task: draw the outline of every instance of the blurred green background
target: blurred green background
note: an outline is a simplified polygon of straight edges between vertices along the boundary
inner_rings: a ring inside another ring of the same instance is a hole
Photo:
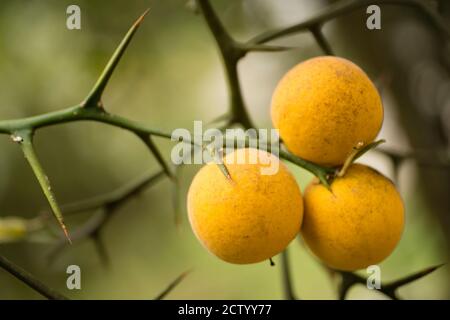
[[[192,129],[194,119],[209,121],[227,111],[227,89],[218,50],[202,17],[188,9],[184,0],[134,1],[46,1],[5,0],[0,2],[0,119],[18,118],[55,110],[79,103],[86,95],[120,40],[134,20],[147,8],[151,10],[119,65],[104,95],[104,103],[108,111],[141,121],[167,131],[183,127]],[[111,260],[109,267],[103,267],[92,242],[88,240],[70,246],[50,265],[47,258],[52,245],[42,237],[16,243],[0,243],[0,253],[24,267],[46,283],[70,297],[80,299],[152,299],[183,271],[193,271],[167,298],[177,299],[282,299],[282,288],[279,258],[275,258],[275,268],[266,263],[242,266],[228,264],[207,253],[195,238],[186,219],[185,194],[198,166],[188,166],[182,172],[179,200],[183,220],[180,227],[175,227],[171,184],[166,178],[126,204],[105,229],[102,236]],[[40,130],[36,137],[36,148],[61,204],[69,203],[112,191],[149,170],[157,170],[158,166],[143,144],[128,132],[97,123],[74,123]],[[433,265],[448,261],[448,227],[436,212],[439,205],[448,206],[448,197],[432,200],[423,191],[433,187],[421,178],[421,168],[413,161],[406,161],[400,168],[397,181],[406,204],[407,222],[403,238],[393,254],[381,264],[383,281],[389,281]],[[395,63],[401,50],[394,37],[405,38],[403,18],[408,32],[424,32],[424,38],[439,42],[415,12],[400,8],[387,8],[383,13],[386,23],[381,31],[371,32],[365,29],[365,11],[361,10],[327,24],[324,31],[336,53],[357,63],[376,81]],[[243,92],[252,118],[259,127],[270,127],[269,109],[271,94],[277,82],[290,67],[303,60],[321,53],[310,34],[303,33],[276,42],[297,47],[286,53],[250,53],[239,65]],[[319,11],[328,1],[213,0],[213,5],[224,23],[237,40],[244,40],[265,30],[298,22]],[[17,146],[6,136],[0,136],[0,216],[33,217],[48,207],[36,181]],[[336,299],[336,284],[298,240],[289,246],[295,289],[302,299]],[[405,110],[398,106],[405,101],[395,93],[395,79],[382,90],[387,116],[380,137],[388,140],[387,147],[396,150],[408,150],[416,145],[412,132],[405,123]],[[409,299],[446,299],[450,297],[449,267],[445,266],[434,273],[400,290],[400,296]],[[0,269],[0,299],[41,299],[39,295]],[[388,158],[372,151],[361,160],[395,179],[394,168]],[[82,271],[82,291],[66,290],[66,266],[78,264]],[[71,4],[79,4],[82,15],[82,30],[66,29],[66,7]],[[349,298],[384,299],[381,294],[357,287],[350,292]],[[301,169],[290,166],[303,189],[312,177]],[[70,229],[74,229],[88,217],[89,213],[67,221]],[[158,144],[168,160],[172,143],[158,139]],[[402,54],[409,56],[424,50],[420,42]],[[438,172],[433,180],[436,184],[449,176]],[[405,95],[411,94],[410,89],[400,88]],[[438,81],[449,84],[448,76]]]

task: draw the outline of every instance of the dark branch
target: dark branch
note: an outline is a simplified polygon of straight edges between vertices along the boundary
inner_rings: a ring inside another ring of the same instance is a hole
[[[158,295],[154,300],[161,300],[165,298],[179,283],[190,273],[190,271],[186,271],[176,278],[173,282],[169,284],[167,288]]]
[[[399,164],[403,161],[410,159],[416,161],[420,165],[424,166],[437,167],[441,167],[443,168],[450,167],[450,153],[445,150],[435,150],[417,149],[412,151],[406,152],[401,152],[386,148],[380,148],[375,150],[389,157],[394,163]]]
[[[241,91],[237,65],[240,59],[245,55],[246,51],[242,49],[241,45],[235,41],[233,39],[227,32],[217,16],[208,0],[198,0],[198,5],[215,39],[220,51],[224,64],[230,95],[230,124],[240,124],[245,128],[249,128],[253,127],[244,102]]]
[[[282,279],[283,286],[284,292],[284,296],[286,300],[297,300],[296,295],[295,295],[292,283],[290,266],[289,264],[289,260],[288,249],[285,249],[281,254]]]
[[[93,210],[98,211],[88,219],[88,221],[78,228],[72,234],[72,238],[73,242],[78,242],[84,239],[90,238],[94,240],[99,250],[99,254],[103,261],[108,260],[106,255],[106,249],[103,243],[98,243],[103,229],[107,224],[111,218],[118,210],[121,206],[147,188],[153,185],[166,175],[163,170],[157,173],[147,174],[125,186],[107,194],[80,202],[63,206],[63,211],[66,215],[70,215]],[[53,247],[48,256],[50,261],[54,260],[66,246],[66,241],[59,240]]]
[[[329,55],[333,56],[334,54],[330,45],[324,36],[321,29],[321,26],[315,26],[310,28],[310,30],[314,38],[322,50],[326,55]]]
[[[441,264],[439,265],[433,266],[400,279],[394,281],[384,285],[384,290],[386,291],[390,291],[394,292],[399,288],[415,281],[422,278],[438,269],[446,264]]]
[[[56,300],[67,300],[68,298],[54,290],[50,288],[37,279],[31,274],[22,268],[18,266],[6,258],[0,255],[0,267],[24,283],[28,286],[36,291],[45,297],[49,299]]]
[[[152,154],[153,154],[157,161],[160,165],[165,173],[170,179],[174,180],[175,178],[172,172],[171,171],[169,166],[164,159],[162,155],[156,146],[150,135],[139,135],[139,136],[144,143],[148,148]]]
[[[438,13],[433,10],[421,0],[350,0],[346,1],[340,1],[327,7],[319,13],[304,21],[293,25],[289,27],[284,27],[262,33],[247,42],[248,45],[255,44],[261,44],[278,38],[297,33],[307,31],[333,19],[350,13],[361,8],[365,8],[369,5],[373,4],[384,5],[400,5],[415,8],[421,11],[432,24],[447,40],[450,39],[450,30],[446,22]]]
[[[426,276],[445,264],[441,264],[436,266],[430,267],[395,281],[385,284],[381,283],[381,289],[377,290],[394,300],[398,300],[400,299],[397,294],[398,289],[411,283]],[[360,284],[367,287],[367,279],[355,273],[332,270],[331,271],[340,275],[341,277],[341,281],[338,288],[339,299],[344,300],[346,297],[350,289],[354,286]]]

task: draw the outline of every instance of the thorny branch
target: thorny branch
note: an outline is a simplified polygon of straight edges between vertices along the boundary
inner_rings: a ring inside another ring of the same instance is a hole
[[[101,239],[101,232],[113,216],[124,204],[147,188],[155,184],[165,176],[164,170],[156,173],[146,175],[110,193],[97,197],[61,207],[66,215],[72,215],[77,213],[95,210],[95,214],[91,216],[87,222],[73,232],[72,239],[77,242],[90,237],[95,242],[103,262],[107,265],[109,259],[105,248]],[[53,247],[48,257],[51,261],[67,246],[67,242],[61,238]]]
[[[334,55],[332,48],[324,36],[321,30],[323,23],[339,16],[363,7],[367,7],[370,4],[393,4],[411,6],[420,9],[431,20],[433,24],[445,37],[450,38],[450,32],[447,26],[441,17],[422,3],[418,1],[389,0],[369,1],[343,1],[331,6],[316,16],[294,26],[264,33],[252,39],[245,44],[240,44],[233,40],[226,32],[218,20],[207,0],[197,0],[213,33],[217,42],[227,67],[227,57],[223,56],[226,51],[222,49],[227,43],[231,43],[234,49],[242,49],[236,56],[235,60],[231,60],[231,64],[236,66],[240,58],[244,57],[246,53],[252,51],[252,48],[279,37],[303,31],[307,31],[311,32],[316,41],[325,54],[330,55]],[[288,253],[286,249],[281,255],[282,271],[284,292],[286,299],[295,299],[290,271]],[[409,281],[403,283],[402,285],[409,283],[434,271],[438,267],[433,267],[405,278]],[[380,291],[393,298],[397,298],[394,291],[401,285],[396,286],[390,284],[384,286]],[[399,161],[409,157],[416,158],[414,154],[406,154],[402,155],[391,152],[385,152],[391,159],[395,156]],[[237,121],[233,118],[232,122],[240,124],[245,128],[249,127],[247,120],[248,118],[247,113],[243,113],[246,115],[241,123],[239,115]],[[221,36],[216,35],[211,25],[220,25],[220,33],[226,35],[224,41]],[[340,272],[336,271],[341,274],[343,279],[360,277],[357,274]],[[446,165],[450,165],[448,154],[440,157],[440,164]],[[331,172],[323,172],[323,176],[316,171],[315,175],[319,177],[322,182],[327,180],[327,175]],[[352,283],[343,281],[346,286],[344,298],[347,291],[358,282]],[[233,79],[234,73],[226,67],[228,79]],[[237,78],[231,88],[239,88],[239,83]],[[291,154],[279,155],[286,160],[289,160]],[[246,109],[243,101],[240,99],[240,107]],[[284,47],[278,47],[279,50],[289,49]],[[426,161],[431,161],[429,155]],[[259,51],[273,51],[267,49]],[[242,97],[242,93],[236,96]],[[236,94],[231,91],[231,95]],[[341,287],[340,292],[344,292]]]
[[[403,278],[384,284],[382,283],[379,291],[394,300],[400,300],[398,295],[397,290],[431,273],[444,265],[442,264],[436,266],[430,267],[418,272],[412,274]],[[352,287],[359,284],[367,287],[367,279],[355,273],[329,270],[333,273],[337,273],[341,276],[340,283],[338,287],[338,295],[340,300],[345,300],[348,293]]]
[[[173,177],[170,168],[165,162],[153,142],[152,137],[161,137],[170,139],[172,135],[160,131],[141,123],[108,113],[104,108],[101,97],[112,74],[147,12],[147,10],[132,26],[114,53],[98,80],[85,100],[73,107],[28,118],[0,121],[0,134],[10,134],[13,141],[21,145],[39,182],[59,223],[65,228],[61,212],[68,215],[78,212],[97,210],[88,221],[73,233],[72,238],[75,241],[87,238],[94,239],[100,252],[106,257],[105,251],[99,233],[116,210],[129,199],[164,176]],[[140,138],[155,157],[162,169],[160,173],[148,175],[124,188],[104,196],[73,205],[63,206],[61,210],[57,204],[46,175],[34,151],[31,138],[38,129],[59,124],[77,121],[93,121],[100,122],[130,131]],[[241,91],[238,70],[238,63],[248,52],[257,51],[271,52],[291,49],[283,46],[266,45],[265,43],[287,35],[305,31],[310,31],[325,54],[334,54],[321,29],[325,22],[371,4],[387,4],[409,6],[420,10],[438,31],[448,40],[450,36],[449,28],[441,16],[422,2],[418,0],[356,0],[340,1],[307,20],[292,26],[265,32],[244,43],[234,40],[220,21],[208,0],[197,0],[198,5],[210,29],[219,48],[223,61],[229,89],[230,101],[229,114],[226,115],[227,125],[240,125],[246,129],[253,128]],[[281,148],[279,156],[313,173],[327,186],[329,174],[335,173],[335,168],[326,168],[297,157]],[[53,297],[42,292],[53,292],[21,269],[0,256],[0,266],[43,294],[48,297]],[[291,280],[287,251],[282,256],[283,281],[287,298],[295,299]],[[386,294],[396,299],[395,291],[399,286],[417,279],[435,270],[435,267],[385,286],[388,290]],[[340,292],[343,298],[351,286],[362,282],[362,278],[355,274],[341,272],[345,286],[341,286]],[[393,152],[385,152],[394,160],[401,160],[407,158],[422,159],[415,154],[400,155]],[[184,276],[177,278],[158,298],[164,297]],[[54,252],[61,250],[67,243],[58,241]],[[441,164],[448,166],[448,154],[443,156]]]
[[[46,285],[40,281],[27,271],[22,268],[0,254],[0,267],[27,285],[46,298],[52,300],[68,300],[68,298]],[[182,280],[186,277],[189,271],[184,272],[168,285],[168,287],[155,297],[154,300],[162,300],[179,285]]]
[[[424,14],[424,15],[445,39],[450,40],[450,30],[448,25],[442,16],[421,0],[348,0],[344,1],[339,1],[329,6],[317,14],[311,17],[306,20],[288,27],[284,27],[277,29],[264,32],[251,39],[247,43],[247,45],[262,44],[276,39],[282,37],[302,32],[307,32],[317,28],[319,31],[323,24],[335,18],[345,15],[362,8],[366,8],[370,5],[394,5],[415,8]]]
[[[198,0],[199,6],[211,31],[212,32],[220,50],[226,71],[226,73],[230,95],[230,113],[229,124],[241,123],[245,128],[249,128],[253,127],[250,119],[245,107],[240,87],[240,84],[237,67],[238,62],[245,53],[235,41],[228,34],[213,10],[208,0]]]

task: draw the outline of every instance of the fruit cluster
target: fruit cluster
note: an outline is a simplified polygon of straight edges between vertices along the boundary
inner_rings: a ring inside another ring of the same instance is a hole
[[[360,164],[348,164],[349,157],[356,147],[366,146],[373,142],[382,126],[383,118],[383,107],[377,89],[365,73],[353,63],[341,58],[325,56],[311,59],[297,65],[282,78],[273,94],[271,110],[272,121],[287,149],[294,155],[318,164],[335,167],[338,174],[330,178],[330,187],[325,186],[315,179],[308,185],[303,196],[294,178],[284,164],[276,156],[257,149],[239,149],[225,156],[224,162],[232,179],[227,179],[215,164],[207,164],[197,173],[189,189],[187,204],[190,223],[197,237],[208,250],[225,261],[238,264],[256,263],[270,258],[284,250],[291,241],[300,233],[310,250],[325,264],[334,269],[349,271],[363,268],[380,262],[390,255],[400,240],[404,224],[404,208],[400,195],[391,181],[370,167]],[[255,156],[258,160],[263,157],[279,164],[279,170],[274,175],[262,175],[260,169],[267,163],[247,161]],[[244,163],[235,161],[236,156],[245,159]]]

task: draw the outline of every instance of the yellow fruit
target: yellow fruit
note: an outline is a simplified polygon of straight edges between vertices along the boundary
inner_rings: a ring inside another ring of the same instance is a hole
[[[311,182],[305,191],[304,198],[305,209],[304,220],[301,233],[306,243],[314,254],[327,265],[335,269],[349,271],[364,268],[382,261],[393,251],[400,239],[404,225],[404,207],[400,196],[392,182],[381,174],[367,166],[356,164],[352,164],[343,177],[335,179],[331,185],[331,192],[316,181]]]
[[[271,116],[275,128],[279,129],[279,133],[287,148],[295,155],[319,164],[333,166],[343,164],[346,158],[354,146],[361,142],[367,144],[375,139],[381,127],[383,120],[383,109],[380,96],[374,85],[365,73],[357,65],[343,58],[324,56],[310,59],[297,65],[286,74],[279,83],[272,97]]]
[[[239,149],[224,157],[224,162],[231,176],[231,180],[226,178],[216,164],[212,163],[204,166],[194,178],[189,190],[187,204],[189,219],[193,230],[197,237],[208,250],[223,260],[232,263],[241,264],[256,263],[270,258],[284,250],[300,231],[303,213],[303,203],[300,190],[295,180],[286,167],[276,156],[256,149]],[[277,172],[271,175],[262,174],[262,169],[274,164],[279,166]]]

